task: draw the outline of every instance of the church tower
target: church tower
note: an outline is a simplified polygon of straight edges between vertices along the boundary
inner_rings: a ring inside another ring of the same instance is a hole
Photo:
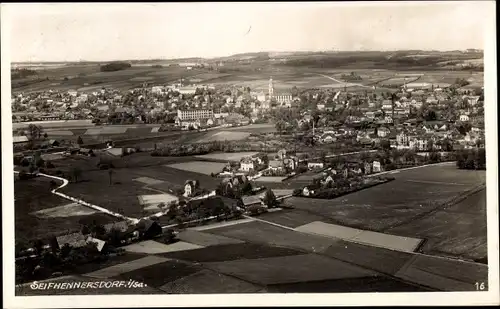
[[[271,99],[274,95],[274,89],[272,77],[271,77],[269,81],[269,87],[268,92],[269,90],[269,96]]]

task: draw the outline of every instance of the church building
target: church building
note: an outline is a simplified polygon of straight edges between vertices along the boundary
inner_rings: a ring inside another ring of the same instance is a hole
[[[290,93],[276,93],[274,87],[272,77],[271,77],[269,81],[269,84],[268,97],[270,100],[274,100],[279,104],[282,106],[284,105],[288,107],[291,107],[291,103],[293,100],[292,94]]]

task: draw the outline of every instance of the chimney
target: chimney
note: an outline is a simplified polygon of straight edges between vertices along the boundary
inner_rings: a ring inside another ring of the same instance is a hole
[[[395,93],[393,93],[391,97],[392,108],[392,112],[391,116],[394,123],[394,113],[395,97]]]

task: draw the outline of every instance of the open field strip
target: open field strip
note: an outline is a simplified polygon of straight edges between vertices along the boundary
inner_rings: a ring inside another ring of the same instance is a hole
[[[423,165],[405,168],[381,172],[365,176],[368,177],[373,177],[388,174],[393,174],[401,172],[399,171],[404,171],[422,168],[432,166],[437,166],[446,165],[455,164],[455,162],[439,162],[441,163],[436,163]]]
[[[165,262],[170,259],[162,257],[151,255],[143,258],[120,264],[112,266],[107,268],[101,269],[91,273],[86,274],[86,276],[104,279],[116,276],[125,273],[139,269],[149,266]]]
[[[210,246],[221,245],[240,244],[245,242],[240,240],[218,235],[213,234],[205,233],[192,229],[186,229],[178,234],[177,237],[182,241],[201,246],[205,247]]]
[[[196,231],[201,231],[213,229],[230,226],[240,224],[247,223],[256,220],[256,218],[251,217],[247,217],[244,219],[237,220],[231,221],[218,223],[206,226],[202,226],[191,228],[192,229]]]
[[[414,180],[408,179],[404,181],[417,183],[434,184],[451,185],[468,186],[468,184],[458,183],[446,182],[432,181]]]
[[[203,269],[203,270],[168,283],[160,287],[159,289],[170,294],[211,294],[216,293],[220,294],[227,293],[255,293],[263,290],[260,286],[229,276],[221,274],[211,270]]]
[[[254,259],[205,263],[208,268],[224,274],[235,276],[244,280],[266,285],[326,280],[349,278],[355,278],[377,276],[375,272],[365,269],[323,256],[312,254],[301,254],[295,255]]]
[[[126,133],[128,128],[124,127],[103,127],[101,128],[95,128],[89,129],[83,134],[86,135],[93,135],[112,134],[122,134]]]
[[[345,87],[357,86],[366,88],[370,88],[371,89],[373,87],[362,85],[363,84],[354,83],[344,82],[336,79],[327,75],[322,74],[318,74],[316,75],[322,76],[329,79],[334,81],[340,84],[345,85],[347,86]]]
[[[295,228],[296,231],[307,233],[330,237],[336,239],[340,239],[368,245],[406,252],[414,252],[422,242],[422,239],[398,236],[351,228],[338,225],[324,223],[319,221],[317,221]]]
[[[188,162],[178,163],[167,165],[169,167],[181,170],[193,172],[208,175],[220,173],[226,165],[225,163],[214,162],[200,161],[190,161]]]
[[[180,251],[198,249],[203,248],[203,246],[197,245],[182,241],[176,242],[172,244],[167,245],[153,240],[141,241],[143,242],[136,243],[123,247],[123,249],[129,252],[151,254],[156,254],[163,253]]]
[[[210,159],[222,161],[239,161],[244,158],[246,157],[250,157],[255,155],[259,153],[257,152],[239,152],[235,153],[216,153],[208,154],[204,155],[194,156],[195,158],[206,159]]]
[[[83,206],[77,203],[69,203],[69,204],[41,210],[31,213],[31,214],[41,218],[65,217],[78,216],[85,216],[97,213],[97,211],[93,209]]]
[[[230,141],[241,140],[245,139],[251,135],[252,134],[248,132],[232,131],[220,131],[212,134],[208,134],[194,142],[202,143],[204,142],[221,141]]]
[[[72,136],[75,134],[72,131],[68,130],[51,130],[47,130],[46,132],[48,136]]]

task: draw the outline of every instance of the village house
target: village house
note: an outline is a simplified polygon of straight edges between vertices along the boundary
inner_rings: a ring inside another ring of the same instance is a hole
[[[283,160],[269,160],[268,167],[271,170],[275,171],[279,171],[284,169],[284,164]]]
[[[384,138],[385,137],[389,135],[391,131],[386,127],[382,127],[378,128],[377,132],[377,136],[380,137]]]
[[[227,188],[232,188],[244,183],[248,182],[248,178],[244,175],[235,175],[233,176],[224,178],[221,183]]]
[[[414,138],[410,139],[409,143],[409,147],[420,151],[424,151],[428,149],[428,140],[424,138],[418,137],[419,138]]]
[[[331,132],[327,132],[329,133],[324,133],[320,138],[320,140],[324,143],[332,143],[336,141],[337,139],[337,137]]]
[[[372,164],[372,172],[375,173],[382,172],[382,169],[380,161],[373,161]]]
[[[305,186],[302,191],[302,194],[305,196],[309,196],[315,192],[312,186]]]
[[[244,207],[246,208],[253,205],[262,205],[263,203],[261,197],[258,195],[254,195],[250,196],[242,196],[242,202]]]
[[[26,145],[29,143],[29,140],[27,136],[13,136],[13,144],[17,146],[21,146]]]
[[[249,172],[255,170],[255,164],[253,160],[249,158],[244,158],[240,163],[240,170],[245,172]]]
[[[310,161],[312,162],[308,162],[308,169],[313,170],[317,169],[321,169],[324,168],[324,164],[323,162],[315,161]]]
[[[285,167],[291,170],[295,170],[298,165],[298,158],[294,157],[291,157],[283,159],[283,163]]]
[[[199,188],[199,182],[196,180],[187,180],[185,183],[184,187],[184,191],[183,196],[186,197],[192,197],[195,193],[196,189]]]
[[[459,116],[459,120],[463,122],[468,122],[469,120],[469,116],[464,114],[463,114]]]
[[[98,252],[101,252],[106,251],[106,242],[97,238],[91,237],[90,236],[86,238],[86,243],[94,243]]]
[[[383,100],[382,105],[382,109],[385,110],[392,110],[393,106],[393,104],[391,100]]]

